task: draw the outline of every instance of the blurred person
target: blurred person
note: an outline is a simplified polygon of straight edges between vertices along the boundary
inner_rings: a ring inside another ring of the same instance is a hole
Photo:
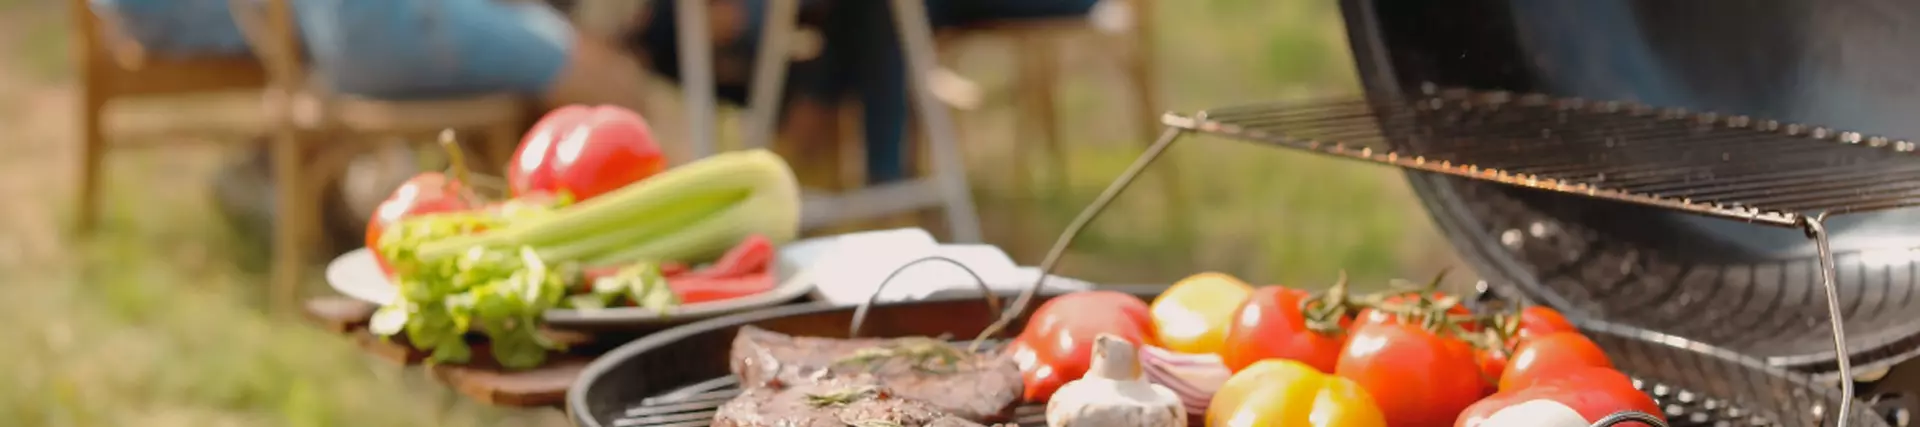
[[[836,107],[847,97],[858,97],[862,111],[862,134],[866,147],[865,173],[867,184],[881,184],[908,179],[910,161],[905,154],[909,109],[904,60],[889,0],[801,0],[801,26],[821,29],[822,47],[816,56],[798,61],[791,67],[782,120],[782,136],[825,145],[833,140],[819,137],[837,123]],[[760,34],[758,24],[765,20],[766,0],[714,0],[711,7],[715,31],[719,45],[714,52],[718,96],[729,101],[744,104]],[[1086,16],[1099,0],[925,0],[929,23],[936,29],[962,27],[989,21]],[[677,79],[677,45],[674,38],[674,1],[654,1],[640,19],[642,26],[630,40],[659,73]]]
[[[537,1],[479,0],[289,0],[314,83],[330,92],[376,99],[442,99],[503,92],[526,95],[550,108],[568,104],[612,104],[643,112],[643,76],[638,62],[624,48],[576,30],[554,6]],[[230,9],[230,0],[90,0],[93,11],[105,24],[107,36],[134,42],[146,56],[184,57],[251,54],[246,40]],[[263,230],[271,224],[273,187],[265,143],[216,177],[216,195],[227,213],[249,230]],[[337,233],[352,236],[369,212],[335,208],[339,206],[372,206],[362,198],[378,202],[388,190],[365,190],[343,200],[338,191],[328,193],[328,224]],[[351,169],[346,179],[369,189],[391,189],[414,171],[372,169],[373,179],[364,179],[368,168]],[[512,144],[519,141],[487,141]],[[400,152],[402,160],[412,153]]]
[[[631,57],[613,45],[577,32],[562,14],[549,5],[535,1],[458,0],[289,0],[309,62],[320,85],[333,92],[379,99],[435,99],[504,92],[518,93],[539,99],[549,107],[577,103],[618,105],[640,110],[641,71]],[[137,43],[149,54],[175,56],[248,54],[247,43],[229,10],[229,0],[91,0],[96,11],[116,33]]]

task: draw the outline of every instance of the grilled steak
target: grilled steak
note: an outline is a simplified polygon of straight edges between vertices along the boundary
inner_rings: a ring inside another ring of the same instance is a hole
[[[751,387],[718,409],[712,427],[757,426],[808,427],[881,426],[918,427],[982,427],[982,425],[946,414],[924,402],[899,396],[868,378],[834,379],[782,387]]]
[[[1022,384],[1019,370],[1010,358],[1000,354],[967,353],[964,348],[930,338],[866,339],[838,339],[791,336],[749,326],[741,329],[733,343],[731,367],[744,387],[787,387],[837,379],[865,378],[904,398],[930,403],[941,412],[974,421],[991,422],[1007,420],[1020,396]]]

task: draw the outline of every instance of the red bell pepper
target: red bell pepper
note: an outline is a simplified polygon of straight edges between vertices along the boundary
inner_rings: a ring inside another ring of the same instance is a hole
[[[584,201],[651,176],[666,168],[666,161],[647,124],[638,114],[620,107],[572,105],[554,110],[540,119],[523,139],[511,161],[507,179],[513,195],[543,192],[572,195],[574,201]]]
[[[730,277],[668,277],[668,287],[680,297],[683,303],[694,303],[725,300],[762,293],[771,290],[776,284],[775,278],[768,272],[763,271],[746,275]]]

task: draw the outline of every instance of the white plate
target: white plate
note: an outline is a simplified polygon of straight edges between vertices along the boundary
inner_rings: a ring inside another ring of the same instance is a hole
[[[676,324],[782,304],[806,295],[812,287],[809,282],[791,277],[794,268],[785,256],[780,256],[774,266],[774,275],[780,284],[768,291],[749,296],[724,300],[688,304],[676,307],[663,314],[636,307],[619,307],[596,310],[557,309],[548,311],[544,317],[550,326],[568,328],[600,328],[630,326],[652,326]],[[336,258],[327,267],[326,278],[332,288],[349,297],[376,304],[385,305],[397,298],[398,290],[382,273],[374,256],[369,249],[362,248],[351,251]]]

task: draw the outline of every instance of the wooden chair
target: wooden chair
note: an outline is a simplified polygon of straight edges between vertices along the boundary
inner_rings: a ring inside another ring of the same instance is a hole
[[[69,0],[71,18],[74,22],[72,40],[81,86],[81,122],[82,150],[80,170],[77,229],[83,234],[91,232],[99,215],[100,188],[107,154],[113,149],[147,147],[154,145],[110,144],[106,129],[107,107],[113,101],[131,98],[168,96],[236,90],[256,90],[264,87],[268,79],[265,71],[257,61],[244,55],[183,58],[149,55],[142,46],[119,34],[111,22],[102,19],[89,5],[89,0]]]
[[[277,190],[272,269],[273,300],[284,307],[291,307],[318,229],[321,191],[343,170],[345,163],[373,142],[394,140],[378,136],[424,137],[449,129],[478,131],[495,147],[483,154],[502,166],[523,131],[532,104],[517,94],[491,94],[457,99],[392,101],[365,98],[329,92],[315,83],[308,69],[288,0],[230,0],[235,19],[270,76],[264,100],[272,131],[272,160]]]

